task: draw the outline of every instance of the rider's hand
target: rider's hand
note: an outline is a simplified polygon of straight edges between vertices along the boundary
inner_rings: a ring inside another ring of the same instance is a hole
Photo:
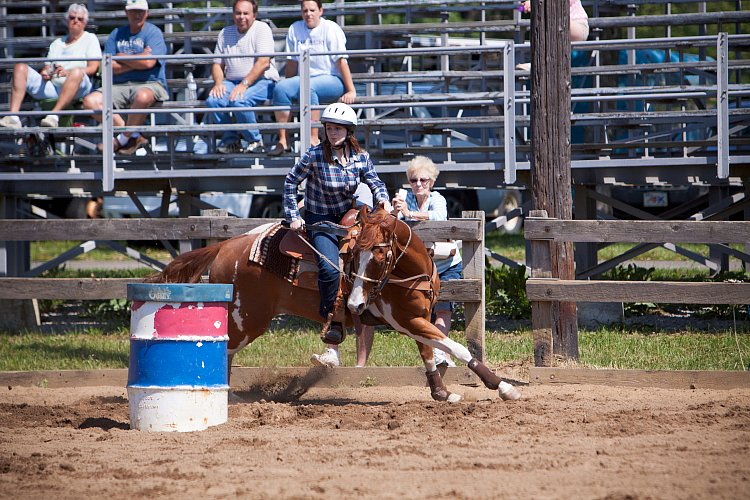
[[[290,223],[290,229],[297,231],[300,231],[304,229],[305,223],[304,219],[300,218],[296,219]]]

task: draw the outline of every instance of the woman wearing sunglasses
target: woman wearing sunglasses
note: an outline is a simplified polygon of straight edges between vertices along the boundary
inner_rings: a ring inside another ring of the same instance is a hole
[[[432,190],[439,173],[432,160],[423,156],[417,156],[407,163],[406,175],[411,187],[411,191],[402,190],[392,201],[394,212],[398,213],[399,217],[408,220],[432,220],[443,221],[447,220],[447,206],[446,199],[438,192]],[[455,241],[449,242],[438,242],[433,247],[433,258],[441,281],[453,280],[462,278],[462,259],[457,245]],[[433,310],[433,322],[445,335],[449,334],[451,323],[451,314],[454,305],[450,302],[437,302]],[[436,365],[455,366],[451,358],[441,350],[434,349]]]
[[[53,41],[48,52],[49,62],[38,72],[25,63],[18,63],[14,66],[10,104],[10,113],[19,113],[26,92],[35,100],[55,99],[56,102],[49,115],[42,119],[40,125],[46,127],[58,127],[60,118],[55,112],[65,109],[75,99],[79,99],[89,94],[92,90],[91,78],[97,73],[100,64],[99,60],[74,60],[58,61],[54,59],[76,57],[101,59],[102,53],[96,34],[84,31],[88,20],[88,11],[85,5],[73,3],[68,9],[66,18],[68,34]],[[3,117],[0,121],[0,126],[11,128],[22,128],[22,122],[16,114]]]

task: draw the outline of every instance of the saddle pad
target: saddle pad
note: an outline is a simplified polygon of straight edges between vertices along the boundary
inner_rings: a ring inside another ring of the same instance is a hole
[[[289,256],[279,251],[280,244],[287,231],[281,229],[281,224],[278,223],[273,225],[259,235],[253,243],[251,249],[249,256],[249,260],[256,263],[293,284],[299,271],[299,265],[300,259]]]

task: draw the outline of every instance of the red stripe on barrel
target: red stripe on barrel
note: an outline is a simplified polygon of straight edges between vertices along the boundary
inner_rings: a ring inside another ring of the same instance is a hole
[[[133,302],[131,319],[135,328],[131,329],[131,336],[139,338],[154,338],[205,337],[224,337],[227,333],[227,321],[228,313],[227,304],[218,302],[208,303],[173,303]]]

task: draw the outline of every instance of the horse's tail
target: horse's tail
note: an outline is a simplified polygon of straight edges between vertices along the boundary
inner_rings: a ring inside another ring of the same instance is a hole
[[[153,283],[195,283],[199,282],[203,273],[215,259],[224,242],[201,248],[182,254],[169,263],[165,269],[160,273],[151,276],[145,281]]]

